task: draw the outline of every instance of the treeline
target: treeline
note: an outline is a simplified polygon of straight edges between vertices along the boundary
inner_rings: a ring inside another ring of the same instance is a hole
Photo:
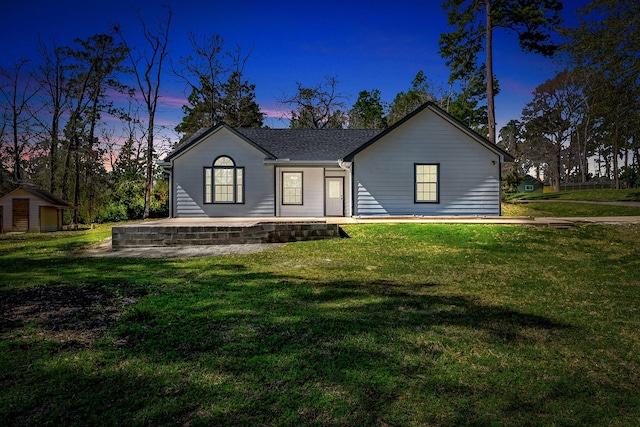
[[[446,0],[443,5],[454,31],[441,35],[440,52],[452,72],[448,83],[433,82],[422,71],[387,105],[378,89],[361,90],[355,99],[340,90],[338,77],[328,77],[312,86],[297,83],[295,92],[278,99],[293,128],[387,128],[429,100],[435,103],[469,127],[501,145],[518,159],[505,170],[506,181],[514,186],[530,170],[553,183],[607,179],[616,186],[639,185],[640,65],[640,4],[629,0],[595,0],[579,12],[579,26],[561,29],[559,25],[560,2],[478,1]],[[106,221],[167,216],[168,184],[154,166],[158,157],[199,130],[223,121],[235,127],[263,127],[265,118],[255,99],[255,86],[246,78],[244,69],[252,50],[228,49],[221,35],[189,36],[191,50],[177,55],[167,49],[173,11],[166,7],[157,22],[145,22],[139,14],[141,45],[130,45],[130,36],[117,27],[64,47],[41,41],[37,55],[0,69],[0,195],[22,185],[44,188],[78,206],[73,222]],[[490,50],[490,32],[506,28],[517,32],[522,49],[554,57],[562,73],[537,87],[519,120],[512,120],[497,133],[493,132],[493,98],[499,91],[498,71],[494,73]],[[158,101],[168,76],[180,77],[188,89],[182,120],[174,128],[181,140],[172,142],[156,121]],[[550,42],[550,35],[559,29],[565,41],[557,46]]]
[[[507,181],[516,186],[519,178],[530,171],[559,188],[561,183],[597,180],[611,183],[611,187],[640,187],[640,2],[629,0],[595,0],[579,11],[580,21],[576,27],[560,29],[565,41],[556,59],[562,70],[556,76],[541,84],[535,89],[532,100],[524,107],[520,120],[513,120],[500,130],[500,144],[516,157],[517,163],[508,166]]]

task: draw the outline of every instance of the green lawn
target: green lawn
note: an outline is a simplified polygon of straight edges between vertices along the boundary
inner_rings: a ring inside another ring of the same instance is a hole
[[[636,426],[640,417],[640,225],[582,225],[567,229],[508,226],[381,224],[344,226],[348,239],[288,244],[260,254],[186,259],[85,259],[74,255],[82,246],[108,236],[108,229],[0,238],[0,425],[253,425],[373,425]]]
[[[640,201],[640,189],[623,189],[619,190],[607,189],[598,189],[594,190],[582,190],[554,192],[548,193],[521,193],[509,195],[509,198],[517,198],[533,200],[571,200],[594,201]]]
[[[635,207],[589,204],[565,202],[559,203],[539,202],[541,203],[529,202],[524,203],[503,203],[502,208],[502,216],[521,216],[544,217],[597,217],[620,216],[640,216],[640,207]]]
[[[506,216],[560,217],[592,217],[615,216],[640,216],[640,207],[619,206],[575,203],[570,201],[615,202],[619,201],[632,202],[640,201],[640,189],[626,189],[624,190],[595,190],[565,191],[557,193],[521,193],[508,195],[507,202],[503,203],[502,214]],[[525,199],[530,201],[524,203],[513,202],[517,199]],[[550,203],[546,200],[555,200],[562,201],[562,203]],[[534,202],[541,199],[540,203]]]

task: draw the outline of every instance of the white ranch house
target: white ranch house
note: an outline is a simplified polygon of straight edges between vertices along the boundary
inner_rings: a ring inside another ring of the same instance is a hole
[[[310,217],[341,216],[353,217],[383,216],[496,216],[501,214],[501,163],[514,161],[509,154],[465,126],[432,103],[427,103],[386,130],[325,129],[274,129],[232,128],[223,123],[199,132],[172,151],[160,164],[170,174],[170,217]]]

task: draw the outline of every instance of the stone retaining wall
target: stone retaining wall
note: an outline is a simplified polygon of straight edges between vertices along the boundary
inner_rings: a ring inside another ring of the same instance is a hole
[[[340,237],[340,233],[338,224],[314,223],[265,223],[249,226],[208,226],[204,225],[192,226],[167,226],[137,225],[117,226],[112,228],[112,248],[163,246],[243,244],[256,243],[278,243],[335,238]]]

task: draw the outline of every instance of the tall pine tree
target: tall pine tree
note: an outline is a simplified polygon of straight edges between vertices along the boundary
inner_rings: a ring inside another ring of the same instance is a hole
[[[487,105],[487,120],[489,139],[496,143],[496,132],[494,98],[495,94],[493,64],[493,33],[495,29],[502,28],[517,35],[521,48],[526,52],[535,52],[549,56],[553,54],[557,47],[550,41],[550,32],[562,22],[559,13],[562,9],[562,3],[556,0],[446,0],[443,4],[443,9],[448,10],[448,23],[455,28],[453,32],[442,34],[440,38],[440,52],[451,72],[451,83],[475,74],[480,65],[477,58],[484,49],[485,54]]]

